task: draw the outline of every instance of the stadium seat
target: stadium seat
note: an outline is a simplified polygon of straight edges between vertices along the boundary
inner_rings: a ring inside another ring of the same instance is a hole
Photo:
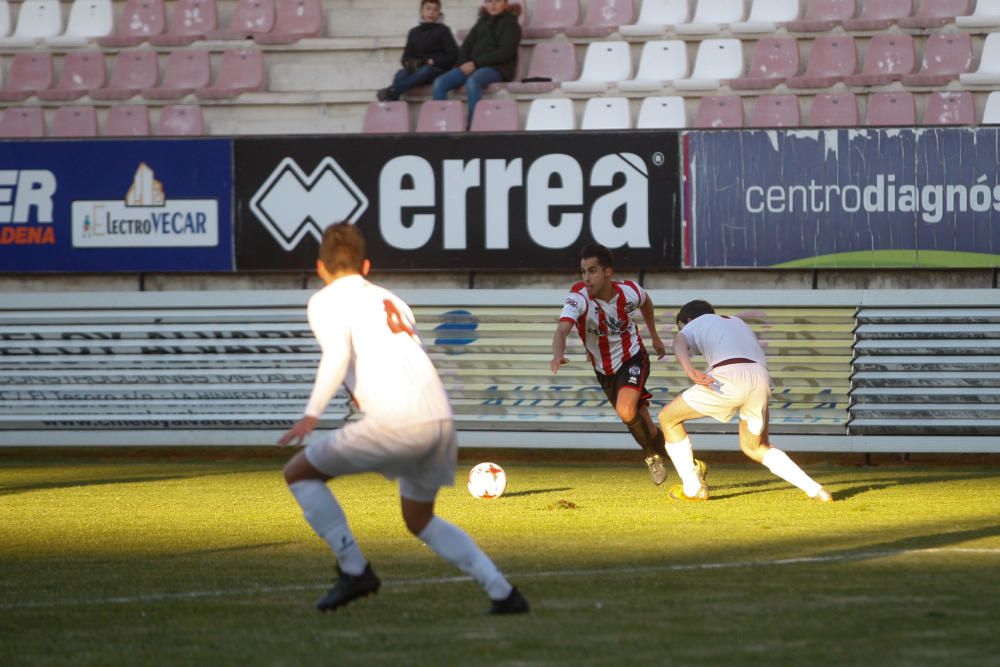
[[[533,47],[530,63],[526,76],[527,81],[512,81],[506,84],[506,89],[512,93],[542,94],[555,89],[564,81],[577,79],[577,67],[574,43],[566,41],[553,41],[551,42],[540,42]],[[532,79],[547,79],[547,81],[536,81]],[[519,63],[525,60],[520,58]]]
[[[88,95],[94,100],[123,100],[139,94],[144,90],[155,87],[158,80],[159,73],[158,69],[157,52],[150,50],[123,50],[118,53],[114,64],[111,78],[107,86],[91,89]]]
[[[970,0],[921,0],[918,11],[912,16],[898,19],[897,23],[900,27],[918,29],[939,28],[955,21],[956,17],[968,15],[970,11]]]
[[[598,41],[589,44],[585,55],[583,67],[580,77],[574,81],[564,81],[561,85],[562,90],[571,93],[598,93],[607,90],[610,84],[632,78],[632,65],[629,44],[623,41]]]
[[[572,100],[567,98],[555,98],[551,99],[534,99],[530,105],[525,125],[525,131],[547,131],[570,130],[575,129],[575,116]]]
[[[744,17],[744,0],[699,0],[691,22],[678,24],[673,27],[677,34],[701,35],[716,34],[722,32],[725,26],[742,21]]]
[[[113,27],[113,12],[111,0],[74,0],[70,10],[65,33],[44,39],[47,44],[57,46],[79,46],[111,34]]]
[[[219,30],[209,31],[206,35],[207,39],[214,40],[239,40],[251,38],[256,34],[267,33],[273,30],[275,23],[275,0],[238,0],[236,9],[227,28]]]
[[[9,107],[4,111],[0,120],[0,137],[11,138],[35,138],[45,136],[45,122],[42,108],[37,106],[20,106],[18,107]]]
[[[823,36],[813,40],[806,67],[803,75],[786,78],[786,84],[791,88],[827,88],[842,80],[846,76],[851,75],[857,70],[857,56],[854,38],[850,36]]]
[[[550,38],[565,31],[569,27],[579,23],[580,15],[580,0],[538,0],[534,4],[530,18],[522,31],[523,37],[532,39],[545,38]]]
[[[126,0],[126,4],[118,21],[116,30],[107,36],[98,39],[98,43],[102,46],[119,48],[136,46],[156,35],[162,34],[166,28],[166,14],[164,0]]]
[[[180,49],[170,53],[164,72],[164,77],[160,85],[143,90],[141,95],[148,99],[173,100],[181,98],[192,93],[198,89],[207,87],[211,78],[210,54],[207,50],[193,49]]]
[[[916,53],[913,39],[910,35],[902,34],[882,33],[872,37],[869,42],[861,73],[847,76],[843,80],[850,86],[866,86],[885,85],[901,79],[903,75],[912,73],[916,66]]]
[[[421,133],[454,132],[463,132],[466,128],[466,115],[463,103],[459,100],[429,100],[422,103],[419,110],[416,132]]]
[[[520,130],[520,120],[517,100],[509,99],[490,99],[480,101],[476,106],[470,128],[474,132],[510,132]]]
[[[739,34],[774,33],[780,25],[798,19],[800,9],[798,0],[753,0],[747,21],[733,23],[729,25],[731,32]]]
[[[628,99],[623,97],[601,97],[589,99],[586,103],[581,123],[581,130],[618,130],[631,128],[631,116]]]
[[[619,26],[619,31],[623,36],[636,37],[652,37],[661,36],[667,29],[671,29],[675,25],[687,22],[690,15],[689,0],[643,0],[637,21],[633,24]]]
[[[750,65],[745,76],[732,79],[729,83],[731,88],[741,90],[752,90],[771,89],[782,83],[788,78],[798,75],[800,63],[798,45],[796,38],[786,37],[762,38],[756,44],[752,53]]]
[[[245,49],[230,49],[223,52],[219,66],[217,77],[213,85],[197,89],[194,94],[201,99],[225,99],[238,97],[242,93],[265,90],[266,77],[263,53],[260,49],[249,48]]]
[[[987,28],[1000,27],[1000,0],[976,0],[976,4],[974,12],[968,16],[957,16],[955,20],[956,25],[960,28]]]
[[[855,127],[859,125],[859,114],[857,100],[853,93],[847,92],[843,93],[826,93],[817,95],[813,100],[807,124],[812,127]]]
[[[12,25],[8,0],[0,0],[0,38],[5,38],[11,33]]]
[[[636,125],[636,129],[681,129],[687,127],[685,103],[683,98],[678,96],[666,96],[664,97],[647,97],[643,99],[638,115]]]
[[[953,125],[975,125],[975,107],[972,93],[968,91],[957,91],[955,92],[938,92],[930,94],[927,99],[923,124],[930,126]]]
[[[111,107],[108,112],[105,136],[148,136],[150,131],[149,109],[144,105],[137,105],[116,105]]]
[[[409,113],[407,103],[403,101],[394,101],[390,102],[372,102],[367,106],[362,127],[362,133],[369,134],[400,133],[408,133],[410,129]]]
[[[849,19],[854,16],[856,9],[856,0],[809,0],[802,18],[803,19],[787,22],[784,27],[790,32],[826,32],[831,30],[843,21]]]
[[[54,137],[98,137],[97,113],[93,106],[61,106],[56,109],[50,135]]]
[[[640,58],[638,70],[634,79],[618,81],[616,86],[620,91],[641,92],[655,92],[675,80],[686,78],[688,74],[687,49],[685,43],[680,40],[651,40],[644,44]]]
[[[205,133],[202,109],[196,105],[167,105],[161,109],[158,121],[158,136],[199,136]]]
[[[993,125],[1000,124],[1000,91],[995,91],[990,93],[987,99],[982,120],[982,124],[986,124]]]
[[[62,31],[62,18],[59,0],[24,0],[19,11],[15,30],[11,36],[0,39],[0,48],[22,48],[35,46],[39,41],[59,35]]]
[[[750,127],[765,128],[799,127],[801,123],[801,114],[797,95],[763,95],[758,97],[751,113]]]
[[[744,128],[744,117],[742,101],[740,96],[726,96],[704,97],[700,101],[696,111],[695,128]]]
[[[965,85],[1000,85],[1000,33],[989,33],[986,38],[983,46],[978,69],[974,72],[960,74],[959,78],[961,83]]]
[[[916,124],[916,107],[913,93],[906,91],[874,92],[868,96],[866,119],[866,126],[883,126],[908,127]]]
[[[26,100],[38,91],[50,88],[54,80],[53,56],[46,52],[23,52],[14,55],[8,76],[0,90],[0,101],[13,102]]]
[[[737,39],[707,39],[700,42],[697,52],[693,71],[690,78],[674,80],[673,84],[674,88],[680,90],[708,90],[717,89],[727,81],[740,77],[743,73],[743,62],[741,41]]]
[[[861,5],[861,10],[856,18],[845,19],[841,24],[845,31],[881,31],[886,30],[894,23],[900,19],[911,15],[913,8],[913,0],[865,0]]]
[[[632,23],[635,19],[633,0],[602,0],[598,1],[590,0],[588,4],[588,8],[582,23],[567,27],[565,34],[570,38],[593,37],[605,37],[616,31],[619,25]]]
[[[487,86],[482,92],[486,95],[493,95],[503,90],[506,90],[511,83],[523,80],[526,76],[527,51],[529,47],[519,46],[518,51],[518,57],[516,71],[514,76],[510,82],[504,81],[493,82]],[[428,84],[423,86],[426,90],[430,91],[432,85]],[[416,89],[410,90],[419,90],[420,86]]]
[[[325,14],[322,0],[279,0],[276,12],[275,26],[271,32],[254,34],[253,39],[260,44],[290,44],[306,38],[322,36],[324,32]]]
[[[206,34],[217,29],[218,25],[218,12],[216,0],[177,0],[174,5],[174,9],[169,29],[162,34],[154,36],[149,39],[150,43],[156,46],[185,46],[204,38]]]
[[[55,87],[38,91],[37,95],[41,100],[56,101],[63,101],[74,100],[84,96],[90,89],[102,87],[106,80],[106,71],[103,53],[98,49],[68,52],[63,60],[62,68],[58,82]]]
[[[945,86],[953,80],[958,79],[960,75],[971,71],[973,55],[971,36],[967,33],[955,32],[943,32],[930,35],[925,43],[921,68],[917,73],[904,75],[901,80],[905,86]]]

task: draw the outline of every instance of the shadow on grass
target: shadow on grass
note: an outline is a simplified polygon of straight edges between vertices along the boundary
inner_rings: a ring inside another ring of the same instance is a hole
[[[200,471],[187,474],[171,474],[135,476],[112,479],[105,478],[101,479],[52,482],[41,482],[19,485],[9,485],[0,487],[0,496],[21,494],[36,491],[59,489],[67,489],[106,485],[127,484],[176,480],[186,480],[204,477],[238,474],[242,471],[228,471],[208,472]]]
[[[556,488],[534,489],[507,493],[502,497],[515,497],[533,495],[564,491],[572,490],[574,487],[554,487]]]
[[[855,554],[866,555],[870,552],[872,558],[881,558],[888,552],[902,552],[917,551],[948,547],[953,545],[978,539],[1000,536],[1000,524],[978,528],[941,533],[935,533],[904,538],[866,545],[862,548],[852,548],[823,552],[820,556],[827,557],[849,556]]]
[[[882,477],[874,479],[837,481],[824,484],[832,493],[836,501],[844,501],[866,493],[879,491],[894,487],[916,484],[930,484],[953,481],[980,480],[994,478],[1000,478],[1000,474],[966,473],[968,474],[955,474],[927,475],[919,477],[908,476],[902,477]],[[782,479],[774,478],[743,483],[717,486],[709,485],[713,500],[717,500],[783,490],[789,487]],[[846,488],[840,488],[844,483],[857,485]],[[728,493],[717,493],[721,490],[733,490]],[[819,479],[821,483],[825,480]]]

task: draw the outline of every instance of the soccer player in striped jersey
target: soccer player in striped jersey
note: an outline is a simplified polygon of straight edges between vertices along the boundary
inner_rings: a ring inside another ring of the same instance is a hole
[[[557,374],[561,365],[568,363],[565,353],[568,334],[575,328],[582,340],[599,382],[617,413],[643,451],[645,460],[655,485],[663,484],[667,476],[664,436],[649,414],[648,403],[651,394],[645,389],[650,370],[650,361],[637,326],[637,315],[640,314],[648,330],[652,346],[660,359],[665,355],[665,347],[656,329],[653,303],[646,291],[632,280],[616,281],[612,279],[614,268],[612,253],[604,246],[593,242],[582,248],[580,255],[581,281],[573,285],[566,299],[552,342],[551,372]]]

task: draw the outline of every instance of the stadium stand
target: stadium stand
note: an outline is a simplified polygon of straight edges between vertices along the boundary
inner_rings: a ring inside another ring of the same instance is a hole
[[[971,0],[921,0],[917,12],[911,16],[900,18],[896,23],[902,28],[925,29],[942,27],[955,21],[957,17],[968,15],[970,10]]]
[[[678,96],[669,96],[667,97],[646,97],[641,104],[636,123],[637,129],[678,129],[685,128],[687,124],[685,106],[683,98]]]
[[[576,129],[575,113],[572,100],[565,98],[556,98],[552,99],[536,99],[531,102],[525,125],[525,131],[547,131],[570,130]]]
[[[852,92],[842,92],[840,93],[824,93],[817,95],[813,98],[811,109],[808,118],[808,125],[816,127],[851,127],[859,125],[859,111],[857,97]]]
[[[200,39],[204,39],[206,34],[217,29],[218,25],[218,9],[216,0],[176,0],[169,29],[162,34],[150,37],[149,42],[155,46],[186,46]]]
[[[164,71],[163,79],[160,85],[143,90],[142,94],[144,98],[152,100],[176,100],[192,93],[196,90],[207,87],[210,81],[211,73],[210,53],[206,50],[194,49],[181,49],[170,53]]]
[[[11,36],[0,39],[0,48],[32,48],[44,39],[58,36],[62,31],[62,15],[59,0],[25,0],[21,4],[18,14],[15,30]]]
[[[264,90],[266,82],[266,77],[263,52],[258,49],[229,49],[223,52],[216,79],[213,85],[196,89],[195,94],[200,99],[225,99],[234,98],[244,93]]]
[[[857,52],[854,38],[850,36],[821,36],[813,41],[805,69],[801,76],[787,77],[786,82],[790,88],[828,88],[843,80],[847,76],[854,74],[857,69]]]
[[[36,106],[21,106],[17,107],[9,107],[3,111],[3,115],[0,119],[0,137],[11,138],[37,138],[45,136],[45,121],[43,110]]]
[[[624,41],[601,41],[591,43],[587,48],[580,77],[575,80],[562,82],[560,87],[565,93],[598,93],[606,91],[612,84],[632,78],[632,63],[629,44]]]
[[[674,81],[688,77],[688,63],[685,43],[680,40],[651,40],[644,43],[635,78],[617,81],[618,90],[624,92],[657,92]]]
[[[959,33],[937,33],[929,35],[925,43],[920,69],[917,73],[903,75],[902,80],[904,85],[913,87],[930,86],[938,87],[946,86],[961,75],[971,70],[973,58],[971,35]]]
[[[274,29],[276,12],[274,0],[238,0],[237,6],[227,28],[208,32],[205,37],[210,40],[241,40],[252,38],[257,34],[268,33]]]
[[[865,0],[856,18],[845,19],[840,23],[846,31],[879,31],[886,30],[899,20],[912,15],[913,0]]]
[[[618,27],[621,35],[629,37],[659,37],[676,25],[688,22],[690,15],[689,0],[645,0],[641,6],[637,20],[634,24],[622,25]]]
[[[711,97],[705,97],[700,100],[696,113],[694,127],[705,129],[732,129],[744,127],[744,112],[742,102],[738,96],[730,95],[722,95]]]
[[[975,72],[960,74],[959,79],[962,84],[969,85],[986,85],[993,86],[1000,85],[1000,31],[988,34],[982,49],[979,66]]]
[[[65,31],[61,34],[44,38],[49,46],[82,46],[111,33],[113,26],[113,12],[111,0],[74,0],[71,6]]]
[[[201,108],[196,105],[168,105],[161,108],[157,125],[159,136],[196,136],[205,134],[204,120]]]
[[[86,95],[90,89],[103,87],[106,80],[106,71],[103,53],[98,50],[91,49],[70,52],[63,58],[62,67],[58,82],[54,87],[37,91],[36,95],[42,100],[49,101],[66,101],[75,100]]]
[[[583,38],[606,37],[616,31],[620,25],[632,23],[635,19],[633,0],[603,0],[599,2],[588,2],[587,9],[583,21],[577,25],[571,25],[565,29],[566,36],[570,38]]]
[[[363,124],[362,132],[368,134],[405,133],[410,132],[410,124],[408,106],[406,102],[399,101],[391,102],[370,102],[367,108]]]
[[[771,89],[783,83],[788,78],[798,75],[800,65],[798,43],[794,38],[763,38],[756,42],[746,76],[738,77],[729,81],[729,86],[735,90],[756,90]]]
[[[415,132],[422,133],[449,132],[463,132],[466,128],[466,119],[464,105],[460,100],[428,100],[423,103],[420,108]]]
[[[698,2],[691,22],[674,25],[674,31],[680,35],[710,35],[717,34],[728,28],[729,24],[742,22],[745,15],[744,0],[713,0],[708,2]]]
[[[705,90],[716,90],[729,81],[743,75],[743,59],[741,41],[736,39],[705,39],[699,43],[693,71],[689,78],[674,80],[673,87],[683,91]]]
[[[784,25],[789,32],[804,32],[808,33],[819,32],[827,32],[833,29],[843,21],[851,18],[855,15],[856,7],[855,0],[807,0],[806,8],[801,20],[790,21]]]
[[[54,67],[52,54],[45,52],[36,53],[21,52],[14,55],[9,74],[0,90],[0,101],[13,102],[26,100],[41,90],[51,88],[54,80]]]
[[[151,89],[156,86],[159,75],[158,71],[157,52],[150,50],[124,50],[119,52],[115,60],[110,81],[107,86],[90,89],[89,96],[96,100],[124,100],[140,94],[144,90]]]
[[[738,34],[772,33],[777,30],[780,24],[784,24],[798,19],[800,10],[799,0],[753,0],[749,15],[746,21],[732,23],[729,27],[732,32]]]
[[[60,106],[55,112],[50,136],[57,137],[98,137],[98,126],[96,110],[93,106]]]
[[[975,110],[973,97],[971,93],[966,91],[959,92],[939,92],[930,94],[927,99],[923,124],[930,126],[961,125],[975,125]]]
[[[573,43],[564,41],[539,42],[531,51],[531,61],[524,80],[515,80],[505,84],[506,90],[513,94],[543,94],[558,88],[562,82],[577,79],[578,74],[575,47]],[[523,57],[519,59],[519,67],[523,67],[527,58]]]
[[[866,119],[866,126],[883,126],[906,127],[917,125],[917,117],[915,101],[912,93],[905,91],[871,93],[868,97]]]
[[[139,104],[135,105],[115,105],[109,108],[107,115],[105,136],[121,136],[126,137],[147,136],[151,134],[149,111],[145,105]]]
[[[982,122],[985,125],[995,125],[1000,124],[1000,91],[996,91],[989,94],[983,113]]]
[[[976,0],[974,12],[968,16],[957,16],[955,20],[957,27],[970,29],[991,28],[995,28],[1000,27],[1000,0]]]
[[[551,38],[566,31],[569,27],[578,24],[580,17],[580,0],[536,0],[531,8],[531,15],[522,31],[523,37],[531,39]]]
[[[163,33],[166,28],[166,13],[164,0],[127,0],[121,15],[117,22],[115,31],[108,35],[97,40],[101,46],[109,48],[126,48],[138,46],[152,37]]]
[[[12,27],[10,8],[8,0],[0,0],[0,38],[4,38],[10,35]]]
[[[323,8],[322,0],[278,0],[274,28],[271,32],[253,34],[254,41],[263,45],[275,45],[292,44],[304,38],[320,37],[323,33],[325,17]]]
[[[630,129],[632,125],[628,100],[623,97],[600,97],[587,100],[581,121],[580,130],[617,130]]]
[[[888,33],[873,36],[869,43],[861,73],[846,76],[844,82],[850,86],[870,86],[885,85],[901,79],[903,75],[912,73],[916,66],[916,52],[913,40],[909,35],[899,35]]]
[[[762,95],[757,98],[751,115],[750,126],[757,128],[766,128],[799,127],[801,123],[801,115],[798,98],[794,95]]]
[[[476,106],[470,128],[474,132],[506,132],[517,131],[521,129],[517,101],[510,99],[495,99],[491,100],[483,100]]]

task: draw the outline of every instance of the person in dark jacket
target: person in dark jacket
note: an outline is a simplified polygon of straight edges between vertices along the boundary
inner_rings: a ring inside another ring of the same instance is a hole
[[[507,0],[484,0],[478,19],[459,49],[457,66],[436,79],[433,86],[433,100],[445,100],[449,91],[465,85],[467,94],[468,119],[469,125],[483,89],[493,83],[512,80],[516,76],[519,47],[522,35],[518,19],[522,9],[521,4],[509,4]]]
[[[379,101],[395,101],[404,93],[412,88],[431,82],[456,64],[458,55],[458,47],[449,27],[441,22],[442,12],[439,0],[422,0],[420,7],[420,23],[409,31],[401,62],[403,67],[395,74],[393,84],[376,92]]]

